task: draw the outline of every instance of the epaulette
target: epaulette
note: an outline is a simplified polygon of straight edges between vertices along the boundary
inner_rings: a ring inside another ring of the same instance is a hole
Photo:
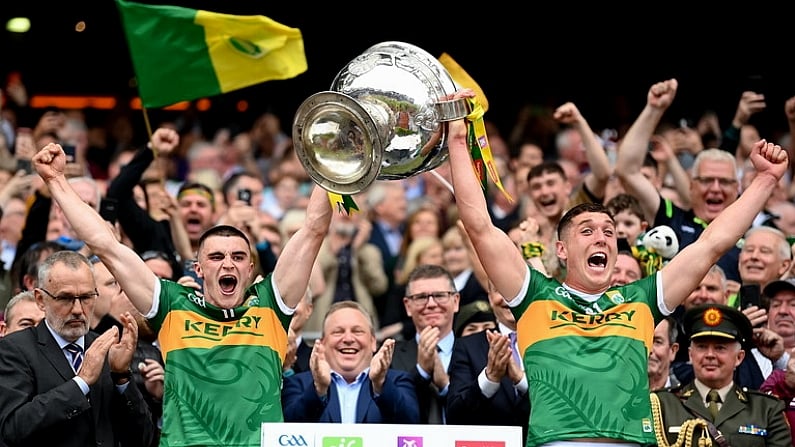
[[[751,389],[746,388],[748,387],[743,387],[741,391],[748,395],[761,396],[774,400],[781,400],[780,398],[771,392],[765,392],[757,390]],[[738,396],[740,391],[738,388]]]
[[[681,383],[680,385],[674,386],[672,386],[656,389],[651,390],[652,393],[667,393],[678,394],[682,387]]]

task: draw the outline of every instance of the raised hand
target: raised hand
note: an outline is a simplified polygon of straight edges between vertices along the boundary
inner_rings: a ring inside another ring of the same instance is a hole
[[[144,361],[138,364],[138,370],[144,380],[144,386],[148,393],[153,397],[157,399],[162,399],[164,392],[164,382],[165,374],[163,366],[156,359],[145,359]]]
[[[565,124],[574,124],[580,122],[583,118],[580,112],[574,103],[570,102],[566,102],[555,110],[553,114],[553,118],[558,121]]]
[[[489,348],[485,373],[488,380],[492,382],[500,382],[503,377],[507,374],[509,363],[512,363],[512,352],[509,337],[503,335],[496,331],[487,330],[486,334],[489,344]]]
[[[160,127],[154,132],[151,139],[151,148],[155,150],[157,154],[161,154],[164,155],[172,153],[175,148],[179,145],[179,135],[175,130],[168,128],[164,128]]]
[[[45,182],[54,178],[64,175],[66,164],[66,156],[60,144],[54,143],[49,143],[37,153],[33,156],[32,161],[34,168],[39,175]]]
[[[745,91],[742,94],[736,110],[732,124],[738,128],[748,123],[752,115],[762,111],[766,108],[766,104],[764,95],[753,91]]]
[[[310,357],[309,364],[310,370],[312,374],[316,392],[318,396],[323,396],[327,395],[329,387],[331,383],[331,372],[330,367],[325,357],[325,348],[322,343],[321,339],[316,340]]]
[[[434,363],[438,356],[437,346],[440,339],[440,331],[437,327],[429,326],[422,330],[418,343],[418,347],[417,362],[423,370],[429,373],[433,372],[434,368]]]
[[[381,394],[388,370],[391,364],[393,356],[395,343],[394,339],[386,339],[383,343],[381,347],[373,357],[370,364],[369,377],[373,387],[373,391],[377,394]]]
[[[774,362],[778,360],[785,352],[783,337],[777,333],[767,328],[755,328],[753,334],[753,339],[760,353]]]
[[[754,144],[750,157],[758,176],[764,174],[772,175],[778,181],[784,174],[788,167],[788,156],[787,151],[776,144],[768,143],[764,138]]]
[[[675,79],[670,79],[665,81],[659,82],[651,86],[647,95],[647,102],[649,106],[660,109],[667,109],[672,103],[675,97],[678,86],[678,81]]]
[[[124,372],[128,370],[137,346],[138,334],[138,327],[137,322],[130,312],[125,312],[120,317],[121,322],[124,326],[124,330],[119,341],[114,340],[114,342],[110,347],[108,353],[108,360],[112,372]]]
[[[102,371],[109,350],[113,344],[117,342],[118,336],[118,328],[114,326],[95,339],[89,347],[85,351],[83,361],[79,370],[77,376],[81,378],[89,385],[96,383]]]

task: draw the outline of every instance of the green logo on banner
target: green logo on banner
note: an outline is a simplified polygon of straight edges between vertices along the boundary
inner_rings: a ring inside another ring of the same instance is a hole
[[[363,447],[363,438],[359,437],[324,437],[322,440],[322,447]]]

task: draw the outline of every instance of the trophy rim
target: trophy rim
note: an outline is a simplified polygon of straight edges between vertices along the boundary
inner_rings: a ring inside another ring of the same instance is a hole
[[[356,194],[365,190],[377,179],[384,154],[376,123],[367,110],[353,98],[343,93],[334,91],[322,91],[314,94],[307,98],[299,107],[294,118],[293,129],[293,145],[296,154],[307,173],[314,182],[328,191],[339,194]],[[335,109],[333,112],[346,114],[350,120],[365,129],[364,136],[369,138],[369,146],[372,150],[365,156],[369,162],[360,164],[365,168],[360,170],[358,175],[351,179],[339,178],[333,179],[321,173],[319,167],[320,162],[308,153],[304,130],[311,125],[312,118],[323,115],[323,110]]]

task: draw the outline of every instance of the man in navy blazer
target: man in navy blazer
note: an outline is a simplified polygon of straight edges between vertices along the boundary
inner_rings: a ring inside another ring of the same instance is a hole
[[[527,380],[521,365],[521,361],[514,361],[512,345],[516,340],[509,335],[516,332],[516,322],[506,302],[493,285],[488,284],[489,300],[498,323],[498,330],[482,332],[456,339],[449,370],[450,382],[447,400],[447,423],[457,425],[507,425],[522,426],[524,439],[527,433],[530,407]]]
[[[386,340],[376,354],[376,337],[372,318],[361,305],[354,301],[344,301],[333,304],[324,318],[322,339],[316,341],[310,359],[310,370],[286,378],[283,385],[282,400],[285,422],[377,423],[400,424],[411,424],[419,422],[419,408],[413,382],[407,373],[389,368],[394,348],[394,339]]]
[[[40,266],[35,294],[36,302],[45,313],[45,319],[36,326],[13,333],[0,340],[0,437],[8,446],[84,447],[88,446],[148,447],[154,438],[155,426],[150,411],[137,386],[130,381],[130,365],[136,345],[138,328],[134,317],[128,312],[120,317],[125,330],[119,341],[119,328],[113,327],[100,336],[88,331],[97,295],[91,264],[83,255],[69,250],[52,253]]]

